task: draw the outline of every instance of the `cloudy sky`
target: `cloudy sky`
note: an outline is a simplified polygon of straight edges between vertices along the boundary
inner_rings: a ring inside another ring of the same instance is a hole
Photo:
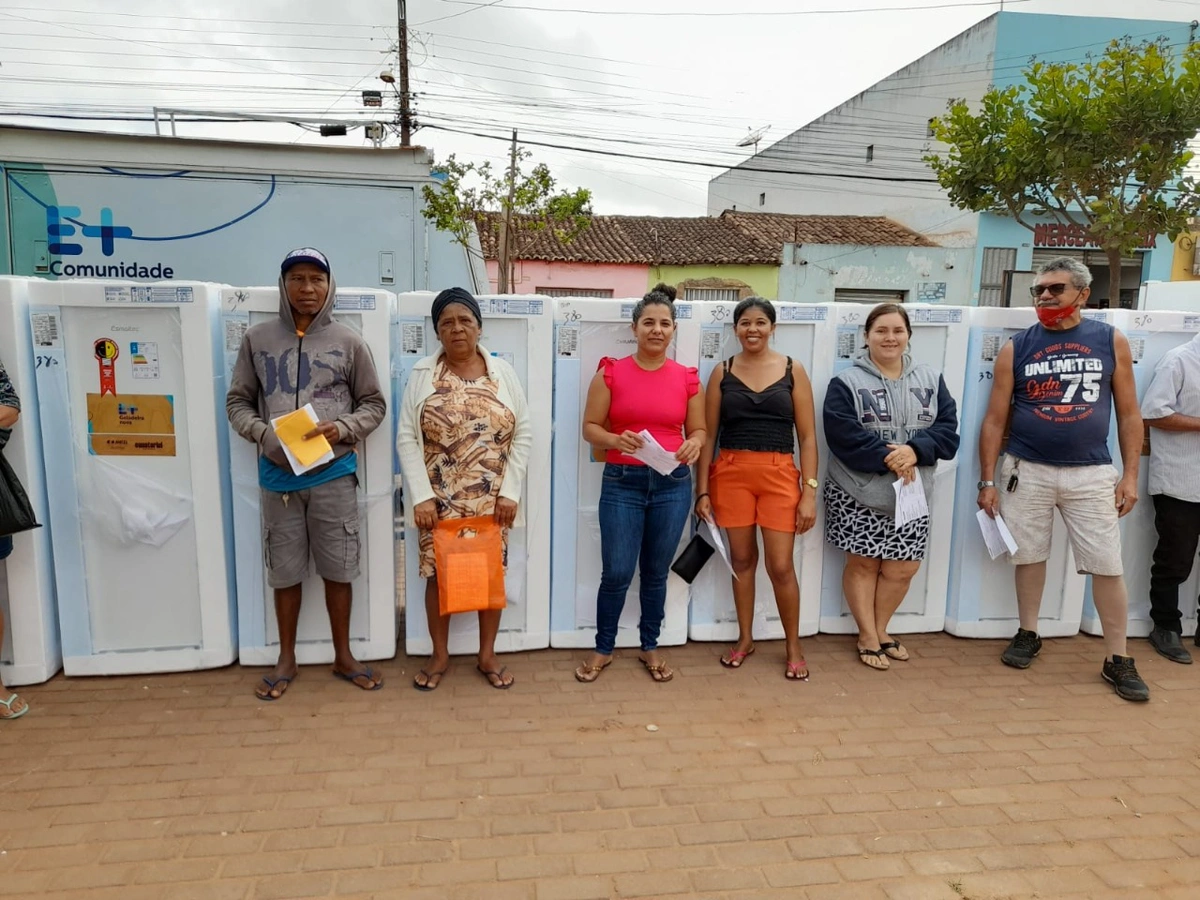
[[[591,188],[597,213],[703,215],[708,181],[718,170],[679,161],[734,164],[750,153],[735,145],[752,130],[769,127],[763,142],[775,141],[999,9],[1000,4],[965,0],[542,0],[409,0],[411,74],[422,128],[415,138],[437,154],[503,164],[512,128],[525,140],[574,149],[531,147],[535,160],[547,162],[564,185]],[[389,89],[378,76],[394,67],[398,17],[395,0],[181,0],[171,5],[149,0],[82,0],[0,0],[0,121],[77,129],[154,131],[146,119],[154,107],[354,121],[372,117],[360,104],[363,89]],[[365,144],[361,130],[330,140],[288,124],[185,124],[177,126],[179,135],[353,144]],[[1022,12],[1129,16],[1130,0],[1007,0],[1004,8]],[[1200,0],[1141,0],[1139,17],[1183,21],[1200,17]],[[76,118],[21,118],[27,112]]]

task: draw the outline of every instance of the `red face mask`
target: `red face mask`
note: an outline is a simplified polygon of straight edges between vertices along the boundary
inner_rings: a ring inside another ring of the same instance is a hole
[[[1057,306],[1040,306],[1036,307],[1037,316],[1042,325],[1046,327],[1054,327],[1075,313],[1076,309],[1075,305],[1065,307]]]

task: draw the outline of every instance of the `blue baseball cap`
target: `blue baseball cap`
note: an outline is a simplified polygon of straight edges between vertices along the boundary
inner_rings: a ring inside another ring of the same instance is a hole
[[[332,272],[330,265],[324,254],[314,248],[306,247],[290,251],[285,257],[281,265],[281,273],[285,273],[293,266],[300,263],[309,263],[318,267],[328,275]]]

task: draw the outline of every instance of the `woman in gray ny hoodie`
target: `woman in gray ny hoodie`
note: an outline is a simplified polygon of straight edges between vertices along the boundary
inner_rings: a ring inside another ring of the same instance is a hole
[[[908,351],[911,328],[906,310],[898,304],[881,304],[870,311],[865,324],[866,346],[856,355],[853,366],[835,377],[829,385],[823,409],[824,426],[830,457],[825,492],[827,541],[848,554],[842,580],[845,597],[858,626],[858,655],[867,666],[887,670],[891,660],[908,660],[908,651],[886,630],[925,554],[929,530],[928,516],[896,528],[894,483],[898,478],[910,483],[920,471],[927,502],[931,499],[936,461],[955,457],[958,447],[956,404],[939,372],[925,364],[914,364]]]

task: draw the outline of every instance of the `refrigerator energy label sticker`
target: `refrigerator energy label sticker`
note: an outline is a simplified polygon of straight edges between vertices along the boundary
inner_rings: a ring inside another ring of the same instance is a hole
[[[245,333],[249,326],[248,317],[230,317],[225,319],[224,326],[225,348],[226,352],[239,352]]]
[[[157,342],[148,342],[136,341],[130,343],[130,359],[133,379],[158,379],[160,375],[160,369]]]
[[[1133,363],[1138,363],[1144,358],[1145,350],[1146,338],[1144,334],[1139,334],[1131,332],[1126,334],[1130,349]]]
[[[859,329],[852,327],[848,328],[844,327],[838,327],[836,346],[836,355],[838,359],[851,359],[856,351],[859,341]]]
[[[35,347],[42,348],[62,348],[58,315],[54,313],[34,313],[30,315],[31,328]]]
[[[998,356],[1005,343],[1005,335],[1003,331],[989,331],[982,334],[981,349],[981,359],[985,362],[994,362]]]
[[[172,395],[103,394],[88,393],[87,398],[89,453],[99,456],[176,456],[176,443]]]
[[[425,356],[425,322],[407,322],[401,324],[401,353],[408,355]]]
[[[580,329],[578,325],[562,325],[558,327],[557,342],[557,357],[571,359],[579,357]]]
[[[722,332],[706,328],[702,333],[700,355],[702,359],[709,360],[717,360],[720,356]]]

